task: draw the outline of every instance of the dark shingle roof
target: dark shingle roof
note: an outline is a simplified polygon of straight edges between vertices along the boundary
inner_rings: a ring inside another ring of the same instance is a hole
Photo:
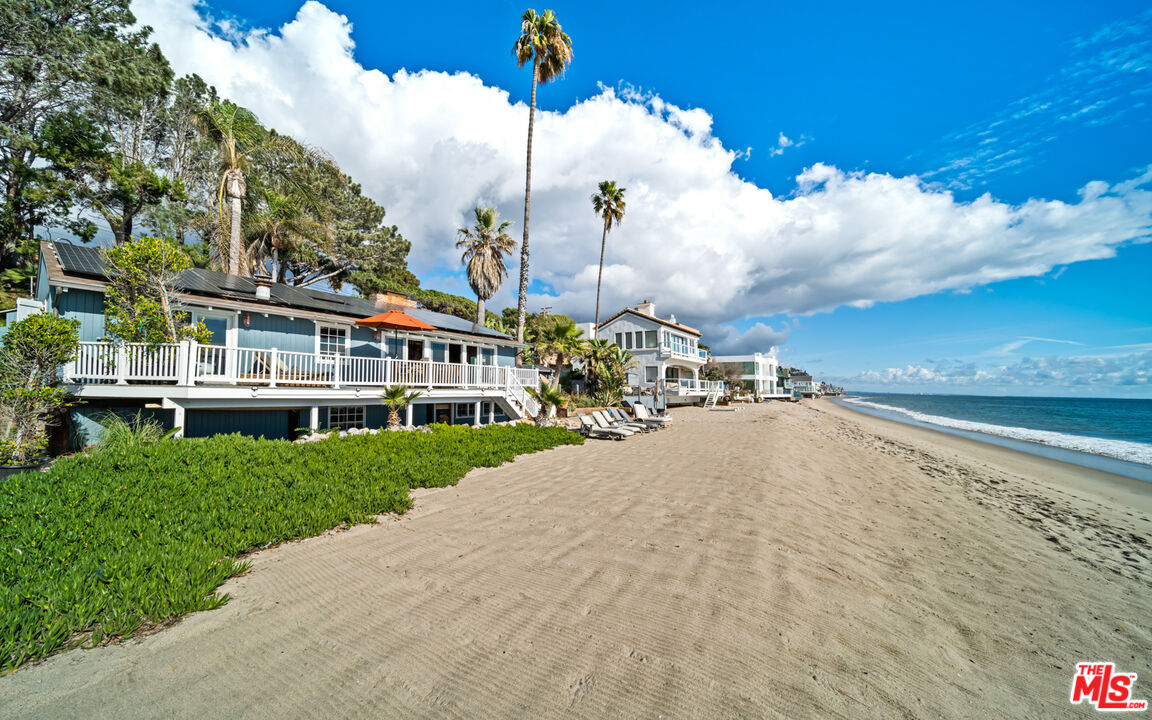
[[[358,318],[368,317],[382,312],[372,300],[277,283],[271,285],[271,304],[300,309]],[[189,294],[217,297],[261,303],[255,296],[256,286],[252,279],[200,268],[193,268],[182,273],[179,282],[182,291]],[[99,249],[62,242],[53,242],[52,247],[65,274],[107,279]],[[402,308],[404,312],[439,329],[508,340],[508,336],[486,327],[477,327],[472,321],[422,308]]]

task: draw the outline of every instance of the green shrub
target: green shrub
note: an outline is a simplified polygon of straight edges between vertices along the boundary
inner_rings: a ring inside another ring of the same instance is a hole
[[[133,416],[126,418],[114,412],[107,412],[97,419],[103,427],[103,432],[99,440],[99,445],[106,448],[112,447],[122,450],[160,441],[166,434],[162,424],[156,419],[144,416],[143,412],[138,412]]]
[[[254,548],[316,534],[340,525],[370,522],[377,513],[402,512],[409,507],[408,488],[452,485],[473,467],[501,465],[516,455],[582,441],[567,430],[519,425],[484,428],[436,426],[433,433],[380,433],[299,444],[234,435],[154,442],[114,442],[83,455],[59,459],[48,472],[18,474],[0,482],[0,670],[9,670],[65,646],[97,643],[107,636],[121,636],[191,611],[214,608],[228,599],[215,591],[228,578],[248,568],[238,557]]]

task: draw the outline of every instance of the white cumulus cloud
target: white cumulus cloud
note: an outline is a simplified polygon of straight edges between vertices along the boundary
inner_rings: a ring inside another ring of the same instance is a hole
[[[989,391],[1003,392],[1041,390],[1059,387],[1066,392],[1086,394],[1146,394],[1152,383],[1152,352],[1140,352],[1100,355],[1025,357],[1009,364],[985,366],[976,363],[948,360],[936,362],[930,367],[914,364],[903,367],[867,371],[848,377],[837,377],[833,380],[850,388],[865,389],[883,388],[898,391],[918,390],[926,387],[938,390],[951,388],[979,394]]]
[[[704,108],[681,109],[654,96],[606,88],[561,112],[538,112],[535,133],[531,229],[532,274],[553,292],[531,299],[531,308],[547,305],[582,320],[592,317],[601,228],[588,200],[600,180],[610,178],[627,188],[628,214],[608,240],[601,307],[613,309],[650,297],[682,321],[725,334],[715,345],[720,352],[748,344],[739,334],[719,329],[721,323],[779,313],[804,314],[849,305],[858,307],[1048,272],[1057,265],[1111,256],[1123,243],[1147,241],[1152,230],[1152,173],[1122,184],[1092,183],[1075,203],[1039,199],[1012,206],[987,195],[967,203],[916,178],[850,171],[816,163],[796,178],[796,191],[782,199],[738,176],[732,165],[743,154],[727,148],[712,133],[712,117]],[[153,26],[156,39],[178,73],[197,72],[227,97],[254,110],[268,125],[325,148],[382,205],[414,246],[409,263],[420,274],[458,267],[453,235],[476,203],[496,204],[521,233],[527,107],[473,74],[400,70],[388,76],[355,60],[352,21],[314,0],[304,3],[293,20],[276,29],[220,31],[194,0],[141,0],[132,6],[141,23]],[[514,304],[516,269],[492,304]],[[753,340],[779,339],[783,335],[763,325],[750,334]]]

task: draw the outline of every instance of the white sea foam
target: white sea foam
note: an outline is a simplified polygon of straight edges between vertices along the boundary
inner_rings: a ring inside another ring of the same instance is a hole
[[[1115,458],[1131,462],[1152,465],[1152,444],[1121,440],[1075,435],[1057,432],[976,422],[922,413],[897,407],[854,398],[845,398],[845,403],[901,414],[919,422],[955,429],[993,435],[1091,454]]]

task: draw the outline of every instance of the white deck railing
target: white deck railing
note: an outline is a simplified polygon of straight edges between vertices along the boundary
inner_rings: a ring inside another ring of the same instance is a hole
[[[523,388],[539,386],[539,372],[534,369],[386,358],[358,357],[197,344],[192,342],[156,345],[80,342],[76,359],[64,366],[64,381],[72,384],[145,383],[185,385],[306,386],[338,388],[342,386],[371,387],[406,385],[416,388],[492,388],[505,390],[526,408],[533,402]]]
[[[723,381],[713,381],[690,379],[681,379],[679,380],[668,380],[666,386],[668,393],[676,395],[706,395],[714,390],[723,390]]]

